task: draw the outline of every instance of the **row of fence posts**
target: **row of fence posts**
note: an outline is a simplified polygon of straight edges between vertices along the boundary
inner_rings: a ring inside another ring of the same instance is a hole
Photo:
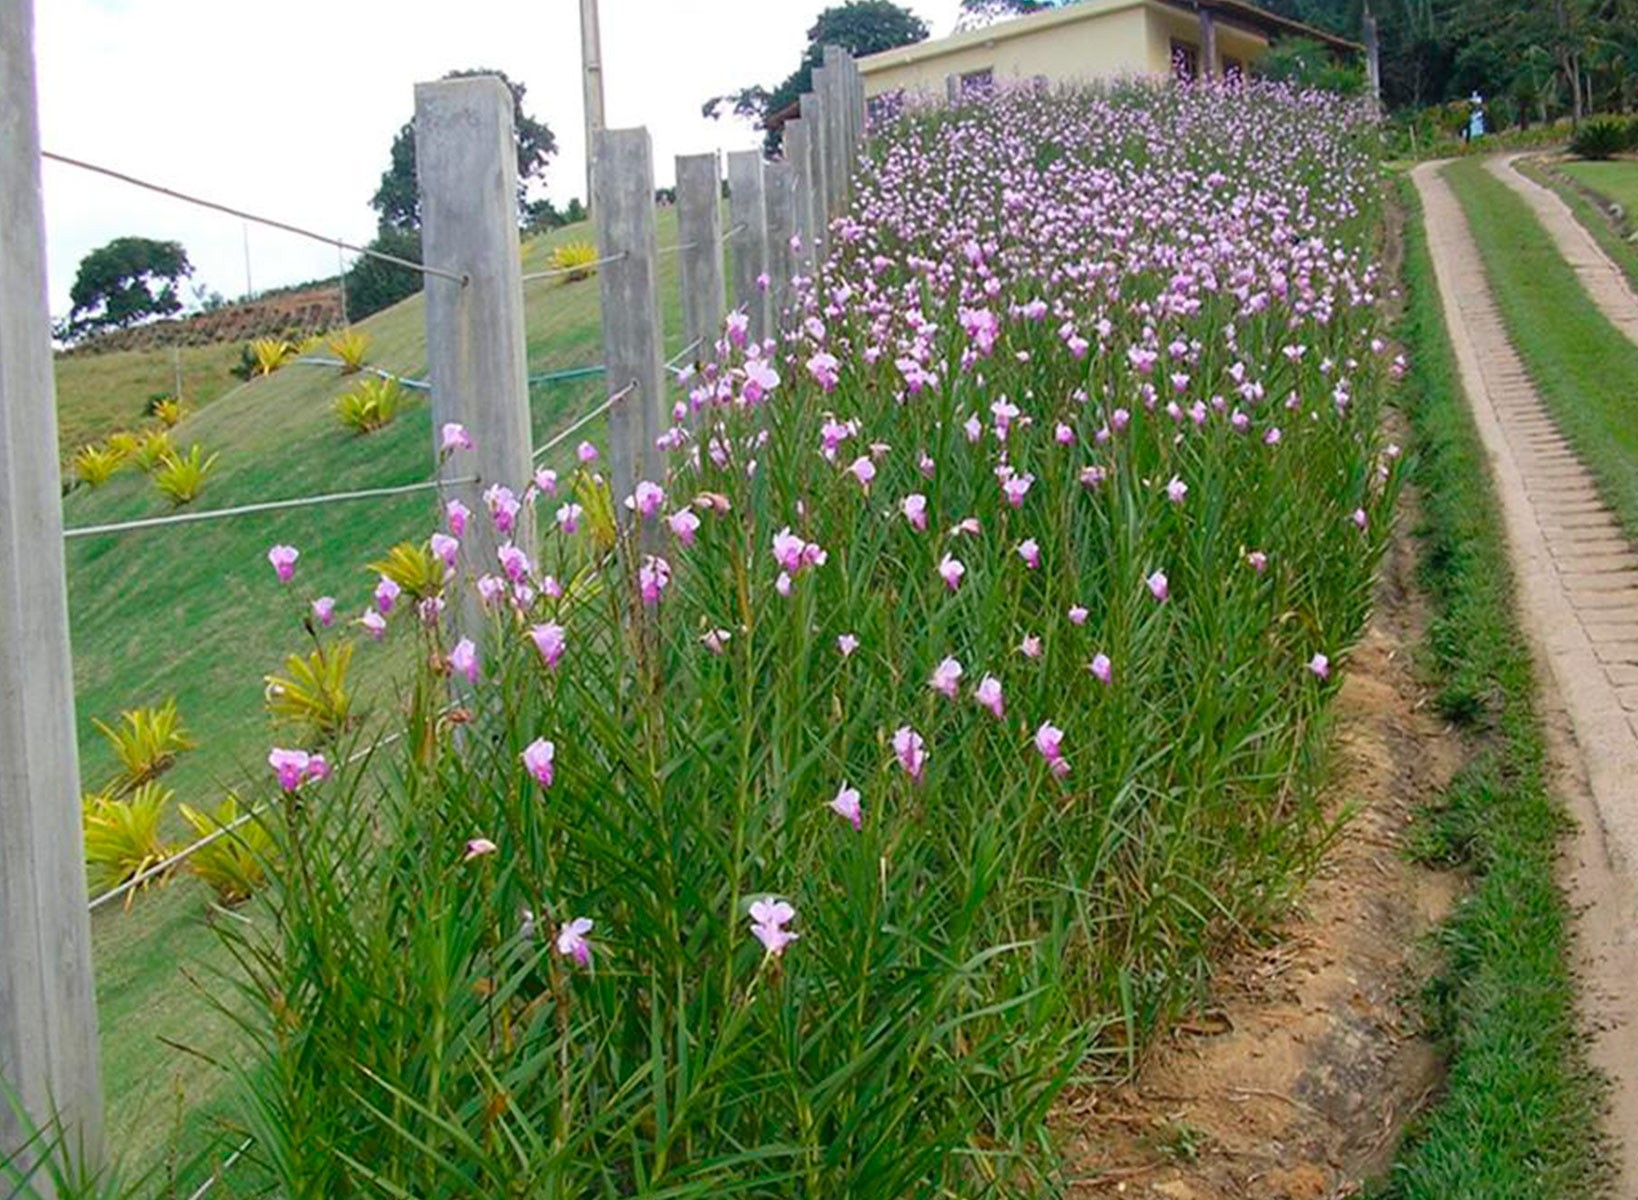
[[[0,1088],[12,1089],[16,1105],[0,1094],[0,1163],[25,1145],[33,1130],[57,1120],[76,1159],[102,1160],[102,1095],[88,915],[62,533],[61,496],[32,39],[32,0],[0,0],[0,163]],[[533,467],[511,95],[494,76],[421,83],[414,92],[424,262],[443,271],[425,276],[426,344],[437,467],[451,495],[481,513],[483,489],[496,482],[524,491]],[[795,117],[785,128],[784,158],[766,162],[759,150],[728,154],[729,231],[721,230],[722,171],[717,153],[677,158],[678,246],[684,334],[697,361],[711,357],[730,302],[747,313],[751,335],[778,337],[794,298],[793,280],[814,269],[828,248],[831,222],[847,204],[851,172],[862,148],[865,119],[862,79],[850,55],[829,46]],[[607,386],[625,399],[609,408],[610,483],[618,503],[640,478],[662,478],[659,438],[678,394],[664,364],[652,151],[648,132],[642,128],[599,131],[594,148],[591,208],[596,229]],[[489,521],[468,528],[468,562],[494,564],[499,538]],[[476,449],[453,460],[439,455],[435,439],[447,421],[466,426]],[[477,611],[455,615],[474,634],[484,626]],[[526,545],[534,530],[526,521],[514,535]]]

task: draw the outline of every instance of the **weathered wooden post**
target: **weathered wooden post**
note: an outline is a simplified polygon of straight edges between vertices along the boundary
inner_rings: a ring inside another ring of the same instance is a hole
[[[865,149],[867,122],[867,102],[862,72],[856,59],[850,54],[847,59],[849,70],[849,86],[848,91],[852,112],[853,143],[852,150],[852,165],[856,167],[858,157]]]
[[[1199,23],[1201,46],[1201,73],[1203,78],[1214,78],[1219,74],[1215,17],[1211,10],[1202,6],[1199,10]]]
[[[733,231],[728,243],[731,266],[733,304],[748,314],[750,336],[758,340],[765,337],[769,328],[768,297],[758,279],[767,271],[768,253],[765,198],[764,164],[760,151],[750,150],[728,153],[728,169],[730,196],[730,220]]]
[[[812,191],[809,129],[805,120],[798,118],[786,122],[783,132],[784,155],[792,170],[796,228],[801,247],[797,257],[798,273],[809,273],[817,259],[817,231]]]
[[[609,427],[612,490],[617,516],[630,519],[624,504],[638,479],[661,480],[664,466],[655,440],[668,425],[657,280],[652,144],[646,127],[601,131],[597,138],[594,179],[594,218],[599,258],[612,259],[599,269],[606,386],[613,395],[634,384],[634,391],[609,411]]]
[[[807,130],[807,159],[806,182],[812,214],[814,240],[813,253],[815,263],[821,262],[829,248],[828,191],[826,180],[825,132],[820,101],[817,95],[809,93],[800,96],[798,102],[804,124]]]
[[[770,335],[775,336],[784,328],[786,316],[792,301],[792,282],[795,266],[795,258],[790,243],[795,233],[795,204],[792,168],[788,162],[767,162],[764,172],[769,260]]]
[[[679,272],[685,345],[695,345],[688,361],[701,362],[712,357],[712,345],[722,333],[725,310],[725,291],[721,237],[721,176],[719,155],[714,153],[679,157],[675,159],[679,242]]]
[[[502,484],[521,498],[532,476],[532,455],[516,193],[516,156],[511,93],[497,76],[477,76],[415,85],[416,164],[420,185],[423,262],[465,276],[464,282],[427,274],[425,314],[434,444],[446,496],[458,499],[476,514],[484,512],[483,491]],[[467,561],[477,571],[496,571],[498,549],[506,540],[533,547],[533,520],[526,506],[512,535],[501,535],[488,518],[470,522],[464,539]],[[486,627],[476,594],[469,591],[456,618],[461,629],[476,640]],[[441,455],[441,429],[451,422],[466,426],[475,449]]]
[[[18,1153],[34,1133],[60,1120],[66,1155],[95,1169],[101,1161],[103,1113],[95,990],[93,984],[62,532],[60,476],[41,188],[31,0],[0,0],[0,690],[0,993],[0,1083],[20,1104],[24,1119],[0,1096],[0,1161]]]
[[[962,89],[960,76],[954,73],[946,74],[945,80],[946,98],[947,102],[953,105],[959,103],[962,98]]]
[[[1369,98],[1373,111],[1380,111],[1381,91],[1380,48],[1376,18],[1367,6],[1362,15],[1362,36],[1366,51],[1366,64]]]

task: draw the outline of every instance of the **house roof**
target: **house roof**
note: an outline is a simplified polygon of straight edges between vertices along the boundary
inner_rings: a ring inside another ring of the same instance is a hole
[[[865,75],[893,67],[907,65],[1057,27],[1141,6],[1196,12],[1203,8],[1232,24],[1268,35],[1302,36],[1316,40],[1335,51],[1362,52],[1363,46],[1260,8],[1243,0],[1073,0],[1060,6],[937,39],[900,47],[858,59],[859,71]]]

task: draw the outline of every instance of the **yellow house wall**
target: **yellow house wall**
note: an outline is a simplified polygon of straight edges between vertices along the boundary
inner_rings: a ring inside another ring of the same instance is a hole
[[[1194,47],[1198,59],[1201,52],[1201,31],[1197,15],[1168,7],[1156,6],[1145,8],[1147,28],[1147,71],[1155,73],[1171,73],[1171,41],[1175,39]],[[1221,73],[1223,57],[1236,59],[1244,65],[1257,61],[1268,50],[1268,41],[1262,36],[1227,24],[1223,19],[1217,19],[1216,26],[1218,61],[1211,66],[1216,73]]]
[[[990,69],[997,83],[1043,75],[1054,82],[1087,81],[1152,70],[1151,31],[1142,0],[1098,15],[1035,30],[1012,37],[982,41],[914,62],[915,47],[883,55],[885,66],[868,70],[863,76],[867,96],[902,90],[943,95],[946,76]]]

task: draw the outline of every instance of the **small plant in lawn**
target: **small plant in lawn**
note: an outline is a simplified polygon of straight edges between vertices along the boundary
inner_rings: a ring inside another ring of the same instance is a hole
[[[369,564],[368,570],[390,581],[411,598],[417,600],[427,599],[439,595],[444,587],[447,571],[445,564],[428,544],[418,544],[405,542],[391,548],[384,559]]]
[[[138,453],[141,442],[139,435],[130,431],[121,430],[110,434],[106,440],[107,448],[119,455],[123,459],[131,459]]]
[[[166,455],[154,475],[155,486],[175,506],[179,507],[197,499],[220,454],[213,454],[206,458],[201,446],[195,442],[186,454],[172,453]]]
[[[85,796],[83,814],[87,866],[92,885],[99,891],[119,886],[170,857],[174,851],[161,834],[164,816],[173,799],[172,792],[153,781],[136,787],[125,799],[103,793]],[[126,905],[150,882],[164,880],[163,872],[127,893]]]
[[[1631,125],[1615,117],[1599,117],[1583,122],[1571,138],[1569,150],[1579,158],[1597,161],[1609,159],[1633,146],[1634,133],[1638,131],[1638,121]]]
[[[175,427],[181,420],[184,414],[183,406],[179,400],[171,397],[165,397],[156,401],[151,407],[151,415],[161,423],[167,429]]]
[[[74,454],[73,464],[76,477],[90,488],[98,488],[108,481],[118,470],[125,460],[117,450],[105,446],[85,445]]]
[[[168,432],[162,429],[148,431],[140,437],[137,446],[130,456],[133,463],[146,474],[152,474],[173,452],[173,445]]]
[[[96,717],[91,722],[104,737],[120,764],[120,772],[107,786],[116,795],[123,795],[169,770],[180,754],[197,746],[189,737],[173,697],[157,708],[140,708],[121,711],[118,726],[111,726]]]
[[[333,742],[348,726],[351,698],[348,687],[348,677],[353,651],[352,643],[344,642],[327,648],[321,647],[304,656],[293,654],[286,659],[285,676],[267,676],[264,697],[270,714],[275,720],[293,726],[301,732],[304,744],[316,745]]]
[[[341,362],[341,374],[355,374],[365,366],[370,339],[367,334],[348,328],[330,334],[327,340],[328,347]]]
[[[589,278],[596,270],[594,265],[598,257],[596,247],[587,243],[566,243],[555,248],[549,261],[550,268],[559,271],[566,271],[565,282],[573,282]]]
[[[406,394],[397,380],[388,378],[369,378],[361,380],[335,400],[334,407],[338,418],[345,427],[360,435],[367,434],[383,428],[392,422],[407,399]]]
[[[298,355],[298,346],[284,338],[268,337],[257,339],[251,343],[250,348],[256,364],[256,374],[263,376],[270,375]]]
[[[204,813],[185,804],[179,805],[179,811],[198,839],[215,838],[192,852],[187,861],[188,869],[212,887],[222,905],[233,906],[248,900],[266,883],[265,866],[276,850],[273,839],[265,825],[256,817],[241,820],[240,800],[230,793],[212,813]]]

